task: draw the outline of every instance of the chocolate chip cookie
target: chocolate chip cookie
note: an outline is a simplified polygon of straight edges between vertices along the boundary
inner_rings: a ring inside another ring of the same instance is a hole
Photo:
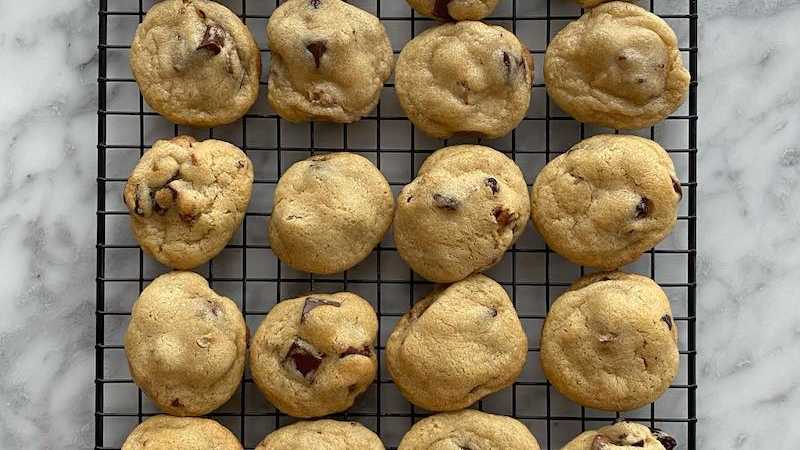
[[[197,416],[207,414],[225,403],[234,393],[240,384],[245,365],[247,329],[242,314],[233,301],[214,292],[203,277],[192,272],[171,272],[160,276],[145,288],[133,306],[130,322],[124,340],[124,347],[133,379],[161,410],[175,416]]]
[[[394,225],[394,237],[399,254],[412,269],[427,280],[443,283],[454,282],[491,267],[501,260],[505,252],[519,237],[525,229],[530,211],[527,187],[521,171],[514,161],[494,149],[477,145],[458,145],[441,149],[429,156],[419,171],[417,178],[403,188],[399,196]]]
[[[257,99],[261,66],[259,49],[245,24],[231,11],[219,3],[203,0],[166,0],[153,5],[137,29],[130,51],[130,67],[146,102],[157,112],[174,123],[198,127],[212,127],[234,122],[245,114]]]
[[[426,418],[416,423],[403,438],[397,450],[447,450],[451,449],[510,450],[539,450],[540,448],[535,438],[524,424],[513,418],[490,414],[474,410],[465,410],[457,412],[437,414]]]
[[[267,32],[271,53],[268,90],[268,100],[273,109],[283,118],[293,122],[308,121],[354,122],[370,112],[377,104],[383,84],[389,77],[394,64],[393,52],[386,32],[378,18],[341,0],[288,0],[274,11],[268,23]]]
[[[210,140],[199,142],[188,136],[180,136],[173,139],[156,141],[152,148],[144,154],[130,176],[124,189],[123,198],[130,212],[132,230],[143,250],[165,265],[177,269],[191,269],[211,259],[223,249],[240,225],[250,199],[253,181],[253,166],[247,155],[238,148],[224,141]]]
[[[268,224],[268,237],[273,252],[284,263],[300,271],[324,274],[339,273],[351,268],[366,258],[380,242],[391,224],[394,208],[394,200],[389,184],[380,172],[367,158],[351,153],[342,152],[314,156],[294,164],[281,176],[274,193],[273,208]]]
[[[568,151],[548,163],[538,175],[531,192],[531,208],[533,223],[549,246],[562,256],[577,264],[609,270],[618,268],[634,261],[645,251],[653,247],[668,235],[676,222],[678,205],[683,193],[671,159],[662,147],[651,140],[635,136],[609,135],[598,135],[579,142]]]
[[[400,391],[411,403],[431,411],[452,411],[467,407],[485,396],[509,386],[521,373],[527,357],[527,338],[514,307],[505,290],[496,282],[480,273],[450,285],[438,288],[417,302],[397,323],[386,345],[386,360],[387,368]]]
[[[316,294],[282,301],[275,305],[258,328],[250,346],[250,367],[255,383],[273,405],[285,413],[297,417],[317,417],[343,411],[351,407],[356,397],[365,391],[372,382],[377,371],[377,360],[373,347],[378,328],[377,318],[371,304],[358,296],[347,291],[333,294]]]
[[[642,128],[656,124],[678,108],[687,95],[690,79],[690,73],[684,68],[675,33],[664,20],[640,7],[629,3],[615,1],[594,7],[577,20],[564,27],[551,41],[545,54],[544,77],[549,96],[565,111],[577,120],[613,128]]]
[[[401,105],[410,120],[419,128],[432,137],[445,139],[457,133],[478,135],[490,138],[498,138],[508,133],[520,123],[529,107],[533,76],[533,61],[528,50],[513,33],[501,27],[473,21],[444,24],[428,29],[410,41],[402,50],[397,63],[396,76],[396,91]]]
[[[668,388],[678,371],[677,325],[673,319],[669,301],[663,290],[651,279],[638,275],[619,272],[608,272],[589,275],[578,280],[553,303],[542,328],[540,358],[545,376],[562,395],[586,407],[611,411],[625,411],[635,409],[653,402]]]
[[[583,432],[565,446],[561,450],[608,450],[627,449],[633,447],[648,450],[674,450],[678,445],[673,437],[656,428],[652,429],[640,424],[620,419],[613,424],[599,429]]]
[[[492,13],[497,5],[498,0],[408,0],[409,5],[418,13],[425,16],[435,18],[446,21],[480,20]]]
[[[186,418],[161,415],[148,418],[134,429],[122,445],[122,450],[160,450],[164,449],[177,450],[242,450],[242,446],[234,434],[216,421],[203,418]]]
[[[271,433],[257,446],[255,450],[382,450],[386,450],[379,437],[369,429],[357,422],[346,422],[331,420],[319,420],[317,421],[301,421],[281,428]]]

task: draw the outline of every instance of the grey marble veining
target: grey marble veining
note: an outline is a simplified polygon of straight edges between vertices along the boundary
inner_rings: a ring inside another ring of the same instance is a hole
[[[800,256],[800,76],[796,55],[800,50],[800,0],[701,0],[699,205],[698,382],[698,449],[758,448],[787,449],[798,447],[787,436],[800,406],[800,315],[795,304]],[[0,0],[0,174],[0,268],[3,274],[0,316],[0,448],[88,448],[94,445],[94,279],[95,275],[97,4],[92,0],[26,1]],[[134,93],[121,88],[110,93],[110,101],[123,103]],[[109,23],[118,36],[130,35],[129,24]],[[110,64],[124,72],[124,57],[110,57]],[[541,0],[524,0],[534,12]],[[119,208],[118,197],[110,193],[109,202]]]

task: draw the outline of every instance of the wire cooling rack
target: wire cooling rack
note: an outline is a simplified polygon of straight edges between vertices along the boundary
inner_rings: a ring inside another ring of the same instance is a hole
[[[388,375],[383,364],[385,342],[396,321],[431,285],[413,275],[397,254],[390,236],[360,265],[346,273],[328,277],[309,276],[279,264],[267,245],[265,224],[278,176],[292,163],[318,151],[348,149],[370,158],[385,173],[395,193],[413,178],[421,162],[430,152],[447,144],[477,141],[505,152],[519,163],[530,184],[544,163],[585,136],[614,131],[578,124],[547,100],[541,70],[544,51],[552,35],[582,13],[573,0],[501,0],[495,14],[486,20],[512,29],[532,51],[536,67],[532,103],[526,118],[514,132],[500,140],[433,140],[414,129],[397,104],[392,78],[385,85],[378,108],[359,122],[348,125],[287,123],[270,111],[264,95],[270,54],[265,39],[265,23],[280,0],[232,0],[223,2],[246,21],[262,50],[263,68],[260,101],[246,117],[233,125],[209,130],[180,127],[168,123],[144,104],[126,62],[133,32],[154,0],[99,0],[99,31],[97,221],[95,449],[118,449],[133,426],[159,411],[131,381],[121,343],[132,305],[143,287],[166,269],[142,253],[128,229],[127,211],[120,198],[126,178],[143,152],[157,139],[183,134],[228,140],[246,151],[254,163],[256,176],[252,201],[239,233],[219,256],[197,271],[207,277],[215,290],[237,301],[253,331],[276,300],[311,291],[351,290],[370,300],[380,317],[379,376],[359,404],[337,418],[360,421],[379,434],[388,448],[393,450],[413,423],[427,414],[405,402]],[[653,277],[668,292],[680,333],[680,373],[668,391],[652,405],[625,413],[625,417],[663,429],[677,437],[680,448],[694,449],[696,429],[695,318],[697,83],[693,80],[687,102],[663,123],[633,133],[653,138],[669,150],[685,191],[676,228],[664,242],[624,269]],[[538,335],[549,305],[585,269],[572,265],[550,251],[531,228],[490,274],[511,294],[529,338],[528,364],[515,385],[484,399],[476,407],[488,412],[513,416],[527,424],[544,449],[557,449],[583,430],[603,426],[620,415],[587,409],[567,401],[545,380],[538,363]],[[249,450],[269,432],[294,420],[268,406],[248,374],[235,397],[211,416],[230,428]],[[648,0],[638,3],[666,19],[678,35],[685,64],[697,80],[697,0]],[[351,0],[356,5],[382,18],[396,54],[411,37],[436,23],[413,14],[404,0]]]

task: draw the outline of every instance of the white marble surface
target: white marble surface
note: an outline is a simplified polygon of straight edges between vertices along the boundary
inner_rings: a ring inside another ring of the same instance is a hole
[[[800,81],[797,57],[800,47],[800,0],[701,0],[699,208],[698,379],[698,449],[762,448],[779,449],[798,448],[787,434],[800,408],[800,315],[795,303],[800,257]],[[88,448],[94,445],[94,279],[95,275],[97,6],[93,0],[25,1],[0,0],[0,183],[0,287],[0,448]]]

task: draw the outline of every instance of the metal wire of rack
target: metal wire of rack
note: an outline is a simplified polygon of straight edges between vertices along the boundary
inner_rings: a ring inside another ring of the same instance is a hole
[[[155,139],[186,133],[229,140],[248,153],[256,168],[254,197],[240,232],[219,256],[199,270],[216,290],[238,301],[252,331],[274,302],[308,290],[353,290],[373,302],[380,319],[378,355],[382,370],[360,404],[335,418],[361,421],[381,436],[388,449],[395,449],[404,432],[427,413],[404,402],[382,364],[385,341],[395,321],[431,286],[400,263],[390,236],[359,267],[334,277],[319,277],[292,271],[275,260],[262,229],[270,210],[271,191],[281,173],[292,162],[317,152],[346,148],[370,157],[387,176],[395,192],[413,178],[421,161],[435,149],[455,141],[433,141],[416,131],[394,102],[392,79],[385,84],[379,106],[360,122],[348,125],[313,124],[291,125],[267,109],[264,98],[269,51],[262,38],[267,18],[281,0],[223,0],[251,28],[264,56],[260,105],[238,122],[222,129],[194,130],[168,124],[146,106],[126,65],[131,34],[154,0],[99,0],[99,37],[97,181],[95,449],[118,449],[128,432],[140,421],[159,412],[130,380],[121,340],[133,301],[147,283],[166,270],[147,258],[127,231],[127,211],[118,199],[130,168]],[[645,0],[639,3],[668,21],[679,33],[682,54],[693,79],[686,105],[660,125],[636,132],[660,142],[675,160],[686,193],[674,234],[627,269],[652,276],[669,293],[680,332],[681,373],[665,395],[652,405],[623,415],[627,418],[664,429],[677,436],[682,448],[696,449],[696,207],[698,0]],[[581,408],[560,397],[538,368],[538,333],[551,302],[585,270],[566,263],[529,230],[490,274],[508,290],[528,331],[530,343],[528,365],[519,380],[511,387],[479,402],[478,409],[516,417],[530,427],[544,449],[558,448],[582,430],[599,427],[621,415]],[[530,184],[539,167],[580,139],[604,131],[575,122],[549,102],[537,71],[531,110],[518,129],[502,140],[481,142],[507,153],[521,165]],[[495,15],[485,20],[507,26],[525,41],[540,69],[547,42],[563,26],[583,12],[569,0],[501,0]],[[230,428],[250,450],[268,433],[292,420],[263,401],[247,372],[239,392],[221,409],[210,415]],[[436,22],[413,14],[401,0],[352,0],[381,19],[391,35],[395,53],[415,34]]]

